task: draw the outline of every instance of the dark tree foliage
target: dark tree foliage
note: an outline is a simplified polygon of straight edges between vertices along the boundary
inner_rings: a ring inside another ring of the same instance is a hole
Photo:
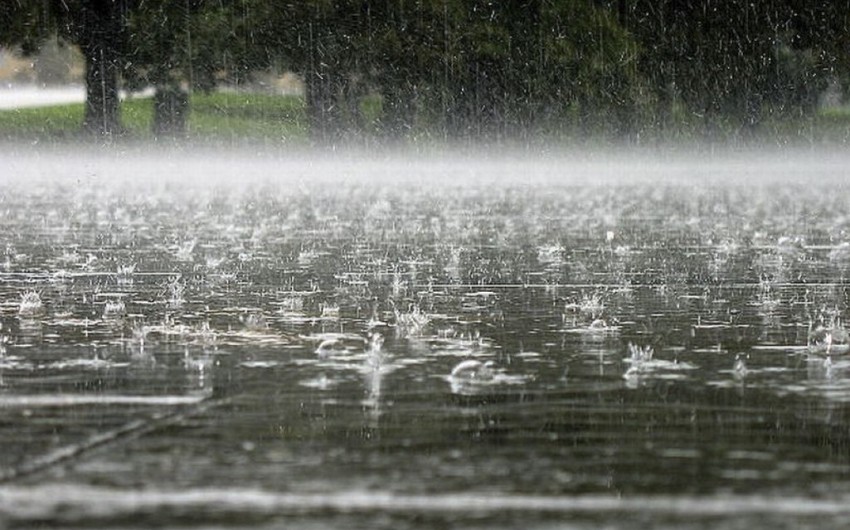
[[[629,130],[640,84],[634,70],[625,66],[634,47],[611,10],[588,1],[507,0],[499,2],[483,0],[356,0],[342,1],[312,0],[280,6],[273,12],[264,12],[253,26],[262,40],[257,44],[270,53],[268,59],[279,61],[304,76],[312,130],[319,141],[338,139],[345,130],[361,130],[366,126],[360,104],[367,93],[380,97],[381,111],[376,125],[385,140],[401,139],[417,131],[441,132],[447,138],[502,138],[526,135],[555,128],[566,119],[587,124],[594,120],[615,123],[618,129]]]
[[[677,107],[702,116],[709,131],[721,120],[736,122],[746,131],[756,128],[767,115],[799,115],[814,112],[817,98],[831,78],[844,77],[839,41],[846,35],[848,2],[810,2],[798,0],[755,2],[744,0],[635,0],[624,11],[625,23],[641,44],[640,69],[655,91],[662,121],[670,120]]]
[[[55,21],[53,15],[53,11],[50,5],[43,2],[28,2],[21,0],[0,2],[0,44],[7,46],[19,46],[25,54],[31,54],[37,51],[42,42],[56,31]]]

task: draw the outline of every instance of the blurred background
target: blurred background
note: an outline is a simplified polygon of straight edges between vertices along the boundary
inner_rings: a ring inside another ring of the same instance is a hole
[[[96,135],[249,138],[278,142],[349,143],[372,145],[416,142],[615,143],[699,142],[844,143],[848,136],[847,94],[850,65],[847,1],[828,2],[717,0],[469,0],[366,0],[278,2],[263,0],[20,0],[0,5],[0,99],[5,107],[17,107],[13,90],[73,85],[87,105],[45,115],[0,114],[0,130],[7,136],[69,136],[83,130]],[[121,94],[140,97],[121,106]]]

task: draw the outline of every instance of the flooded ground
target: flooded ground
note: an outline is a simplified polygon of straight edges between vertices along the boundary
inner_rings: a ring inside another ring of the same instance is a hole
[[[850,361],[846,317],[850,260],[850,193],[843,184],[845,161],[836,158],[721,160],[529,160],[450,161],[423,156],[413,161],[242,159],[223,156],[146,160],[136,155],[40,155],[20,152],[4,155],[0,245],[0,522],[13,526],[407,528],[478,527],[672,528],[839,527],[850,522]]]

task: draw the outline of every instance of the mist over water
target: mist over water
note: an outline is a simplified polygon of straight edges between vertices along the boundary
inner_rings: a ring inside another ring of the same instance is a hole
[[[219,186],[240,189],[249,184],[267,183],[274,186],[287,186],[294,182],[317,183],[349,182],[375,186],[398,186],[427,180],[441,185],[460,186],[495,183],[500,185],[547,186],[662,184],[700,185],[711,184],[751,185],[780,183],[829,185],[842,184],[849,157],[843,149],[816,147],[712,147],[669,144],[657,147],[601,147],[489,146],[485,144],[447,149],[441,147],[409,149],[343,147],[339,149],[279,148],[256,146],[214,148],[207,145],[138,143],[112,148],[82,144],[76,147],[11,144],[5,145],[2,157],[5,168],[0,179],[9,184],[37,181],[62,183],[74,179],[97,179],[114,183],[146,185],[174,182],[185,188]]]
[[[849,517],[847,408],[850,340],[844,327],[850,259],[850,192],[845,185],[850,159],[844,152],[763,150],[554,151],[468,150],[407,153],[149,149],[42,149],[16,146],[0,156],[0,436],[0,521],[10,525],[261,525],[420,528],[457,524],[487,527],[551,527],[569,521],[579,527],[708,527],[840,525]]]

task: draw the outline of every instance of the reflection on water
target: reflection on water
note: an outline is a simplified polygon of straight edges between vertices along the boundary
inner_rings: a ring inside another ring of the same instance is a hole
[[[9,187],[0,196],[5,231],[0,235],[0,478],[0,516],[11,522],[78,524],[182,523],[198,514],[224,525],[240,516],[254,522],[423,527],[454,520],[476,521],[484,526],[511,526],[524,519],[545,527],[570,514],[580,526],[617,525],[632,518],[657,527],[773,522],[839,521],[848,519],[850,363],[845,357],[850,218],[842,213],[849,197],[842,189],[792,186],[569,185],[373,185],[343,180],[337,185],[160,185],[58,184]]]

